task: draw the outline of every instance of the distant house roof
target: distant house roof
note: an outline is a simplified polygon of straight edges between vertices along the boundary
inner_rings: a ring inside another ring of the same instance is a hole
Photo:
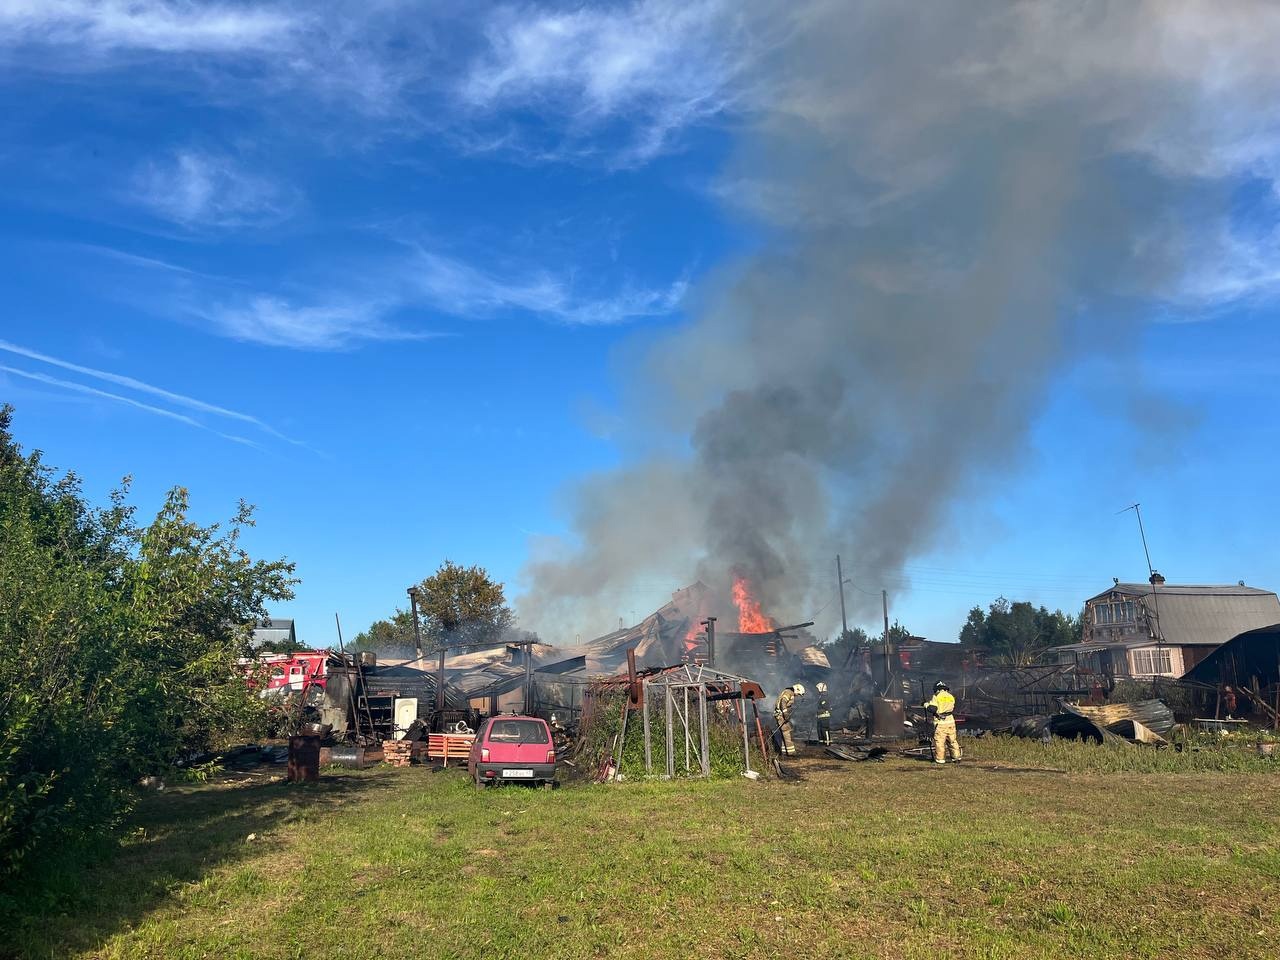
[[[1280,680],[1280,621],[1273,625],[1243,633],[1226,642],[1187,673],[1183,678],[1216,685],[1224,681],[1233,685],[1248,685],[1255,677],[1264,689]]]
[[[1185,596],[1260,596],[1276,598],[1275,592],[1240,584],[1224,585],[1179,585],[1162,583],[1155,588],[1162,598],[1165,594]],[[1120,593],[1133,596],[1150,596],[1154,590],[1151,583],[1117,583],[1093,597],[1089,600],[1097,600],[1114,593]]]
[[[1217,646],[1244,632],[1280,622],[1280,600],[1274,592],[1243,585],[1187,585],[1161,584],[1154,588],[1148,583],[1120,583],[1089,599],[1098,600],[1115,593],[1135,597],[1153,623],[1157,612],[1161,636],[1165,643],[1187,646]],[[1088,646],[1145,646],[1152,641],[1142,638],[1109,643],[1095,643]]]
[[[275,646],[286,644],[296,644],[296,633],[293,619],[286,619],[268,618],[255,627],[252,634],[251,646],[256,649],[271,649]]]

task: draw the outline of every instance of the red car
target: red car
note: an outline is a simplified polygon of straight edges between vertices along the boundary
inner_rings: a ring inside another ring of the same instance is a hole
[[[539,783],[555,786],[555,752],[550,729],[546,721],[535,717],[500,714],[483,722],[469,753],[467,767],[477,786],[498,783]]]

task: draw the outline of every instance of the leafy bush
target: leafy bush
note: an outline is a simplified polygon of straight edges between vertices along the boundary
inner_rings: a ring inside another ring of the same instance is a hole
[[[103,510],[86,504],[74,474],[56,479],[37,453],[24,456],[10,435],[11,407],[0,408],[0,882],[13,876],[34,854],[109,831],[129,808],[138,778],[165,771],[179,759],[214,747],[236,732],[259,726],[265,707],[249,690],[234,661],[247,651],[250,625],[265,615],[264,602],[292,597],[291,563],[253,561],[237,544],[242,529],[252,523],[251,510],[243,504],[226,531],[190,521],[186,491],[173,489],[153,523],[139,527],[125,501],[128,479]]]

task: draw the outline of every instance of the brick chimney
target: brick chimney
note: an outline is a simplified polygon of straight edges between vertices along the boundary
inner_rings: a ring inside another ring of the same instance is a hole
[[[1152,571],[1150,578],[1150,583],[1154,586],[1164,585],[1165,581],[1165,577],[1157,571]]]

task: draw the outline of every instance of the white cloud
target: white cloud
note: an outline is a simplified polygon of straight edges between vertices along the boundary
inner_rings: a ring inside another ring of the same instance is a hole
[[[0,364],[0,371],[12,375],[77,393],[108,400],[125,405],[202,430],[206,430],[232,442],[261,449],[259,445],[243,437],[224,433],[208,426],[189,416],[142,402],[138,400],[85,385]]]
[[[286,109],[290,122],[308,114],[295,108],[305,102],[314,118],[349,121],[355,117],[402,122],[415,114],[403,92],[427,75],[432,51],[417,22],[398,17],[401,0],[371,4],[347,0],[312,5],[293,0],[258,3],[247,0],[0,0],[0,50],[5,52],[3,67],[71,77],[113,71],[127,71],[130,84],[201,93],[218,106],[238,105],[253,111]]]
[[[0,339],[0,351],[50,365],[162,399],[174,405],[252,425],[272,436],[296,444],[300,442],[291,439],[257,417],[191,397],[166,390],[128,376],[80,365],[33,350]],[[185,421],[191,419],[178,414],[171,415]],[[51,381],[60,385],[64,385],[63,381]],[[112,394],[108,394],[113,399],[121,399]]]
[[[271,225],[285,219],[299,203],[297,192],[266,177],[245,170],[238,162],[227,156],[187,149],[178,151],[163,160],[145,163],[133,176],[131,197],[164,219],[188,228],[233,228]]]
[[[733,96],[729,86],[744,62],[733,5],[715,0],[640,0],[611,8],[580,7],[570,10],[537,11],[524,7],[502,7],[485,26],[489,49],[473,63],[458,91],[463,103],[476,110],[515,105],[550,113],[574,128],[589,132],[610,120],[622,118],[636,127],[626,158],[642,162],[663,151],[677,130],[722,111]]]
[[[432,334],[401,330],[387,324],[383,318],[391,305],[383,302],[336,301],[331,303],[300,305],[278,296],[263,295],[253,297],[242,303],[202,309],[196,312],[213,323],[219,332],[234,339],[268,345],[317,350],[344,349],[357,341],[429,339]]]
[[[616,165],[639,164],[671,147],[680,130],[720,113],[737,99],[747,48],[739,5],[729,0],[641,0],[604,7],[548,5],[480,7],[446,2],[425,7],[406,0],[384,0],[371,4],[345,0],[315,6],[291,0],[258,4],[228,0],[0,0],[0,45],[7,68],[70,76],[129,69],[129,82],[203,92],[211,103],[287,112],[291,121],[307,116],[346,126],[349,137],[420,136],[429,131],[465,150],[505,149],[544,161],[590,155]],[[530,111],[544,115],[551,126],[526,122]]]
[[[91,53],[104,54],[119,51],[150,51],[168,53],[229,53],[268,52],[283,47],[304,22],[295,14],[280,8],[240,3],[194,3],[187,0],[0,0],[0,43],[11,45],[21,43],[76,47]]]
[[[377,295],[363,295],[351,291],[319,292],[304,300],[267,293],[210,307],[196,307],[191,312],[213,324],[217,331],[235,339],[269,345],[314,350],[344,350],[362,342],[434,339],[447,334],[413,329],[390,321],[393,314],[431,313],[468,320],[485,320],[507,315],[525,315],[562,324],[605,325],[670,314],[678,308],[689,285],[683,277],[662,288],[625,287],[617,293],[603,296],[584,296],[576,293],[570,280],[540,270],[506,277],[486,272],[460,259],[416,248],[410,257],[378,270]]]
[[[511,311],[527,313],[562,323],[589,325],[614,324],[640,318],[667,315],[677,308],[687,289],[687,281],[680,279],[662,289],[639,289],[628,286],[618,293],[603,297],[581,296],[575,292],[569,280],[542,271],[521,277],[502,277],[485,272],[463,261],[432,252],[419,250],[405,272],[411,290],[427,303],[451,315],[462,317],[483,317]]]
[[[1204,316],[1196,311],[1274,295],[1280,290],[1280,231],[1273,231],[1261,237],[1250,237],[1224,230],[1219,236],[1204,237],[1195,257],[1191,259],[1185,275],[1166,299],[1175,310],[1190,310],[1193,317]]]

